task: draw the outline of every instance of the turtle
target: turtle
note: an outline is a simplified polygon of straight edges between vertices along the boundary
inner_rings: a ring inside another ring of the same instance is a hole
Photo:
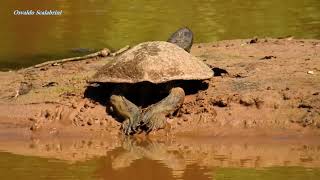
[[[129,135],[144,131],[148,132],[164,128],[166,124],[166,117],[176,111],[182,106],[185,96],[184,88],[179,87],[177,81],[198,80],[203,80],[210,79],[213,75],[212,70],[202,61],[191,55],[181,48],[171,43],[163,41],[151,41],[140,43],[132,48],[108,62],[95,73],[89,81],[89,83],[115,83],[119,85],[111,94],[110,99],[110,104],[114,112],[120,117],[124,119],[122,126],[122,130],[124,134]],[[125,88],[121,88],[120,85],[129,84],[138,84],[144,82],[164,86],[168,89],[168,95],[163,99],[158,102],[144,108],[139,107],[128,99],[126,97]]]
[[[177,30],[177,31],[173,33],[167,41],[168,42],[175,44],[180,47],[184,49],[185,51],[190,52],[191,46],[192,48],[193,40],[193,33],[188,27],[184,27]]]

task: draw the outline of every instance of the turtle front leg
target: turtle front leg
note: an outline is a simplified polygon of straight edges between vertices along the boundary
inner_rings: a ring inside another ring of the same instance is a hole
[[[179,87],[175,87],[170,90],[170,94],[159,102],[148,107],[146,109],[142,114],[141,117],[141,128],[147,132],[148,133],[152,131],[153,130],[164,129],[167,123],[166,120],[166,116],[172,114],[181,107],[184,101],[185,95],[185,93],[183,89]]]
[[[110,102],[113,109],[116,113],[119,116],[124,119],[124,120],[122,124],[122,129],[124,133],[124,134],[129,135],[136,132],[140,122],[140,119],[141,109],[127,99],[123,96],[119,95],[112,95],[110,98]]]

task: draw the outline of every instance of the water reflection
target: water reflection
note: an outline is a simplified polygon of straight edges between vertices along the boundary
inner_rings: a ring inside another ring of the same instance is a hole
[[[259,139],[215,138],[178,138],[170,139],[127,138],[103,139],[96,138],[88,139],[70,139],[66,138],[42,139],[35,138],[31,140],[10,138],[10,142],[0,137],[0,150],[13,153],[0,153],[0,167],[0,172],[2,179],[10,179],[14,173],[16,178],[23,176],[27,179],[33,179],[35,173],[46,179],[52,177],[60,179],[72,179],[71,174],[77,174],[77,179],[86,179],[90,177],[96,179],[172,179],[275,179],[318,179],[320,175],[320,143],[316,141],[288,139]]]
[[[103,166],[99,171],[105,179],[177,179],[212,179],[216,174],[215,169],[228,168],[243,168],[247,169],[268,168],[276,166],[289,167],[301,166],[304,167],[320,167],[320,146],[304,146],[289,144],[282,144],[274,143],[268,144],[226,143],[194,144],[186,144],[172,143],[157,141],[146,140],[126,139],[121,146],[107,153]]]
[[[163,166],[169,168],[175,178],[181,178],[186,168],[186,164],[185,160],[181,154],[176,150],[169,150],[167,145],[164,143],[149,140],[141,141],[134,140],[130,139],[126,139],[123,143],[122,147],[120,147],[114,151],[117,155],[113,155],[113,152],[110,152],[111,156],[111,166],[113,170],[119,170],[123,168],[127,168],[133,165],[134,162],[141,159],[147,159],[159,163]],[[152,169],[149,170],[153,171]]]
[[[0,36],[0,68],[14,68],[31,65],[45,60],[77,55],[68,50],[75,48],[100,49],[104,47],[118,49],[128,44],[133,45],[143,41],[158,40],[166,40],[173,31],[182,26],[188,26],[195,32],[195,42],[207,42],[224,39],[245,38],[250,38],[254,36],[268,36],[275,37],[291,35],[302,38],[320,38],[320,0],[294,0],[290,1],[264,0],[257,1],[253,0],[235,0],[231,1],[213,0],[191,0],[187,2],[180,0],[171,1],[167,0],[153,1],[139,0],[135,1],[121,0],[93,0],[71,1],[64,0],[56,1],[45,1],[31,0],[25,1],[14,0],[0,2],[4,10],[0,12],[0,21],[5,23],[0,24],[1,31]],[[14,16],[12,12],[16,9],[56,9],[63,10],[64,14],[58,17],[40,16]]]

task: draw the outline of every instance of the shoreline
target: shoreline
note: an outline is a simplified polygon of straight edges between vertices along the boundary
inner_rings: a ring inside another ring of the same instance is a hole
[[[208,89],[187,96],[178,116],[173,117],[170,132],[174,135],[239,136],[271,135],[282,130],[301,136],[320,136],[320,97],[319,93],[320,83],[320,40],[286,39],[271,39],[267,38],[251,43],[249,39],[220,41],[216,42],[194,44],[192,48],[191,53],[208,64],[213,70],[216,76],[208,81]],[[48,134],[53,135],[65,132],[71,133],[84,132],[91,134],[104,134],[111,137],[117,137],[120,125],[112,116],[106,113],[106,105],[86,95],[88,91],[86,80],[95,73],[98,68],[114,57],[99,57],[73,62],[68,62],[54,66],[46,66],[39,68],[29,68],[8,72],[0,72],[0,129],[24,127],[26,134]],[[31,83],[31,90],[25,94],[14,98],[17,89],[21,86],[21,82]],[[160,130],[155,136],[162,137],[165,133]],[[99,93],[98,89],[94,89],[93,93]],[[34,128],[32,132],[27,128]]]

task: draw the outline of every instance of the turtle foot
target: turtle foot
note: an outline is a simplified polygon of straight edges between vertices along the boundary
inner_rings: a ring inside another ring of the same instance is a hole
[[[129,135],[136,132],[139,125],[140,119],[141,109],[127,99],[123,96],[119,95],[112,95],[110,98],[110,102],[113,110],[116,114],[116,115],[125,120],[122,123],[122,124],[121,128],[124,134]]]
[[[150,106],[144,110],[141,116],[141,128],[147,132],[148,133],[154,130],[157,130],[165,128],[167,124],[166,118],[167,116],[172,114],[180,108],[183,103],[185,95],[184,91],[181,87],[178,87],[171,89],[170,94],[165,98],[159,102],[155,104]]]

